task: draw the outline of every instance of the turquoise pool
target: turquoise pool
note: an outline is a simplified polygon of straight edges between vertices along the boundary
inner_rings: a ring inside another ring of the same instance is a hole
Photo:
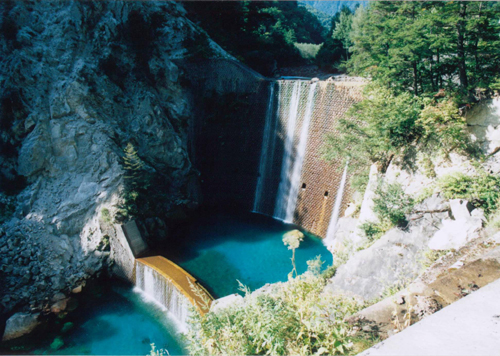
[[[167,349],[171,356],[187,353],[172,321],[166,316],[165,312],[153,303],[145,301],[140,293],[135,292],[132,288],[122,283],[107,281],[110,285],[102,287],[97,296],[91,296],[66,318],[46,327],[50,329],[16,342],[9,350],[0,350],[0,353],[61,355],[148,355],[151,349],[150,344],[154,343],[159,348]],[[62,340],[63,345],[57,348],[58,340]],[[68,330],[60,329],[65,325]]]
[[[178,264],[194,276],[217,298],[238,292],[238,280],[253,290],[261,287],[267,283],[285,281],[292,268],[291,260],[292,252],[283,244],[282,239],[283,234],[296,228],[292,225],[282,223],[262,215],[248,213],[239,215],[215,214],[205,215],[192,222],[188,234],[176,248],[167,250],[165,256]],[[324,263],[324,268],[333,263],[332,254],[325,248],[320,239],[311,236],[307,236],[296,251],[296,261],[298,273],[304,273],[307,269],[307,261],[320,255]]]

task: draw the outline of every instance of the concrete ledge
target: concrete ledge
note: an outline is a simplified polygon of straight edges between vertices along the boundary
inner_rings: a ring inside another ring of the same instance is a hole
[[[430,316],[360,354],[365,356],[372,355],[500,355],[500,279],[488,285]]]
[[[199,284],[196,279],[183,269],[174,263],[162,256],[151,256],[153,257],[140,258],[136,260],[137,262],[145,265],[153,269],[163,276],[164,278],[168,280],[189,300],[191,304],[197,308],[199,312],[203,315],[208,311],[204,309],[204,303],[201,297],[193,292],[190,284],[192,284],[198,288],[205,298],[212,302],[213,298],[204,287]]]

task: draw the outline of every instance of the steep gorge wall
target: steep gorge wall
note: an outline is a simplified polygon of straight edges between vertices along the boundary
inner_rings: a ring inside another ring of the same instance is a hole
[[[122,166],[123,149],[129,142],[133,143],[149,171],[158,176],[163,185],[154,188],[164,193],[161,203],[162,214],[197,203],[196,189],[190,188],[195,174],[189,157],[188,136],[192,114],[191,97],[182,84],[183,72],[179,66],[186,54],[185,41],[201,31],[186,18],[182,6],[174,2],[146,2],[25,1],[1,3],[0,70],[0,214],[0,317],[31,304],[37,312],[59,291],[68,294],[70,290],[114,263],[115,250],[111,241],[111,252],[107,241],[114,238],[113,227],[100,212],[107,207],[112,218],[122,198],[124,172]]]
[[[203,199],[202,206],[207,209],[246,210],[251,210],[256,183],[256,174],[259,164],[260,147],[264,126],[266,108],[269,97],[269,81],[257,73],[232,60],[219,59],[207,61],[191,65],[188,76],[193,93],[194,121],[191,134],[191,158],[194,165],[199,171]]]

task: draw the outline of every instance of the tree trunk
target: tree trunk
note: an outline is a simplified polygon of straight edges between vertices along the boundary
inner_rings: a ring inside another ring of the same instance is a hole
[[[415,96],[418,96],[418,74],[417,67],[417,63],[414,59],[414,61],[412,61],[413,71],[413,78],[414,92]]]
[[[460,2],[460,8],[459,19],[457,23],[457,50],[459,73],[459,77],[462,88],[467,89],[468,85],[466,66],[465,52],[464,45],[465,21],[467,6],[467,2]]]

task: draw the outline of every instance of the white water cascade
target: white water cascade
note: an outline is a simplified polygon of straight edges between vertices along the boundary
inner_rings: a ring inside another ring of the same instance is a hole
[[[172,314],[182,326],[186,327],[189,309],[191,305],[188,300],[173,284],[154,269],[137,261],[136,266],[136,286],[141,290],[149,297],[159,304]]]
[[[267,108],[261,153],[259,167],[259,174],[257,182],[254,201],[253,212],[259,212],[261,208],[263,189],[267,178],[268,168],[268,164],[273,162],[275,142],[276,140],[276,131],[277,121],[274,117],[275,112],[274,107],[274,90],[275,86],[273,82],[270,86],[270,96],[269,103]]]
[[[303,164],[306,150],[310,124],[314,103],[314,97],[317,84],[316,82],[312,84],[311,83],[308,95],[306,109],[300,135],[292,172],[290,183],[290,190],[288,194],[288,199],[286,207],[286,213],[284,221],[288,223],[292,223],[298,197],[299,187]]]
[[[325,240],[324,238],[324,243],[328,248],[333,242],[334,238],[337,228],[337,224],[344,194],[345,187],[347,179],[348,162],[346,164],[337,193],[336,198],[334,206],[328,227]]]
[[[273,217],[279,220],[285,221],[288,201],[288,196],[290,192],[290,179],[289,174],[290,168],[293,162],[293,145],[295,129],[298,114],[298,110],[300,98],[301,84],[300,80],[294,83],[292,95],[289,106],[288,118],[286,136],[284,144],[284,152],[281,170],[280,181],[278,189]]]

